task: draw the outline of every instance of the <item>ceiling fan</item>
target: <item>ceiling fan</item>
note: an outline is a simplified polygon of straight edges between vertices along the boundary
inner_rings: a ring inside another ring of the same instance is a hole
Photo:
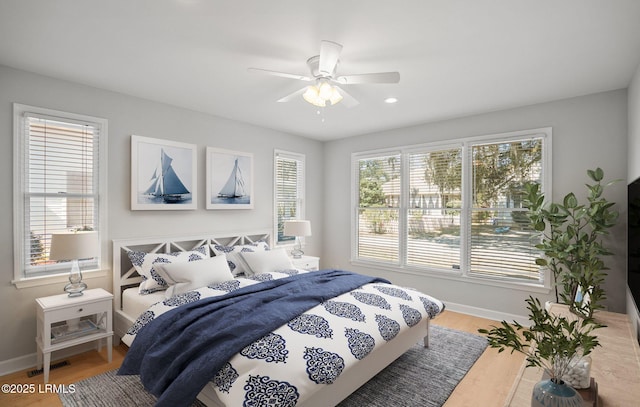
[[[346,107],[352,107],[360,103],[339,86],[341,85],[362,84],[373,84],[398,83],[401,75],[397,72],[368,73],[336,76],[336,69],[339,62],[339,57],[343,46],[333,41],[321,40],[320,54],[312,57],[307,60],[311,75],[307,76],[255,68],[248,68],[249,71],[298,80],[308,82],[315,82],[315,84],[307,86],[278,100],[278,102],[287,102],[301,95],[308,102],[319,107],[324,107],[328,104],[334,105],[342,101]]]

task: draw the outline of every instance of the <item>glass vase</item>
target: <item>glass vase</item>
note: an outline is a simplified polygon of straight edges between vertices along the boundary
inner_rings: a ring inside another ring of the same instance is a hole
[[[538,382],[534,387],[532,394],[531,407],[583,407],[583,400],[580,394],[574,389],[561,380],[555,379],[546,379]]]
[[[575,389],[585,389],[590,387],[590,373],[592,360],[591,357],[587,355],[571,363],[567,373],[562,376],[562,378],[567,384]]]

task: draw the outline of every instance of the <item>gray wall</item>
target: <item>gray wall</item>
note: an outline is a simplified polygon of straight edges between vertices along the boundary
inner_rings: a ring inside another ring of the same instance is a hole
[[[453,304],[461,305],[468,311],[486,315],[486,311],[509,314],[527,315],[524,300],[530,294],[522,290],[475,284],[460,280],[417,275],[353,266],[349,263],[350,251],[351,179],[344,174],[350,174],[350,156],[353,152],[451,139],[552,126],[553,130],[553,192],[556,199],[574,190],[579,197],[585,197],[586,170],[600,166],[608,179],[626,179],[627,169],[626,156],[627,132],[627,90],[609,92],[422,125],[328,142],[325,147],[325,189],[332,192],[325,196],[325,229],[322,260],[324,264],[380,275],[402,285],[413,286]],[[626,213],[622,213],[622,219],[609,240],[616,254],[607,260],[611,269],[606,282],[609,310],[621,312],[625,311],[626,263]],[[626,212],[626,185],[620,181],[609,190],[607,197],[617,203],[620,211]]]
[[[313,222],[313,236],[307,239],[306,253],[320,255],[322,235],[323,144],[312,140],[124,95],[32,74],[0,66],[0,136],[5,146],[0,153],[0,204],[3,210],[0,219],[0,325],[5,333],[0,336],[0,362],[33,354],[36,350],[34,338],[36,334],[35,298],[62,293],[63,284],[18,289],[9,282],[13,279],[13,246],[12,187],[13,183],[12,136],[12,102],[106,118],[109,122],[108,221],[108,239],[135,237],[183,235],[204,233],[264,229],[271,229],[273,222],[273,148],[306,154],[306,178],[307,218]],[[198,144],[198,171],[199,209],[192,211],[130,211],[130,138],[131,134]],[[205,211],[205,150],[208,146],[254,153],[255,210]],[[101,287],[111,291],[111,273],[108,277],[88,280],[90,288]]]

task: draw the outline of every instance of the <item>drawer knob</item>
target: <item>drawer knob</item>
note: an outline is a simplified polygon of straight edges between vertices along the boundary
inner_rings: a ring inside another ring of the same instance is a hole
[[[78,311],[78,312],[82,312],[83,310],[83,308],[79,308]]]

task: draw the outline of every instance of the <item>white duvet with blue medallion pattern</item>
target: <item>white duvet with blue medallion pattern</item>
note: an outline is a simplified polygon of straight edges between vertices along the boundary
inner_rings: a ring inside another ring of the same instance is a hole
[[[443,304],[439,300],[415,290],[382,283],[371,283],[327,301],[307,311],[243,349],[227,362],[211,381],[220,400],[228,406],[295,406],[317,391],[322,386],[331,384],[350,366],[363,359],[373,350],[392,340],[401,332],[417,324],[424,318],[433,318],[443,310]],[[258,274],[250,278],[241,277],[169,298],[152,306],[141,315],[122,340],[129,345],[134,341],[137,333],[141,328],[158,316],[181,305],[201,299],[224,294],[261,281],[282,278],[294,274],[306,272],[301,270],[288,270],[280,272]]]

